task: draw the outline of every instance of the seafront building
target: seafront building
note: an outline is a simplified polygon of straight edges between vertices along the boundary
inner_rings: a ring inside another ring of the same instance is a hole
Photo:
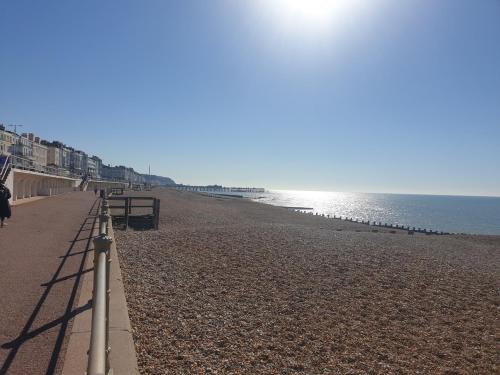
[[[23,199],[39,195],[51,195],[75,189],[99,188],[105,186],[133,186],[145,184],[145,177],[131,168],[124,166],[116,166],[104,165],[102,159],[95,155],[90,156],[83,151],[72,148],[59,141],[50,141],[44,140],[32,133],[24,133],[20,135],[6,129],[4,125],[0,123],[0,181],[6,184],[13,193],[13,200]]]
[[[82,176],[86,174],[87,174],[88,170],[87,171],[88,165],[88,157],[86,153],[82,151],[78,150],[71,149],[70,162],[70,171],[76,175]]]
[[[18,164],[23,168],[34,170],[40,170],[44,167],[49,167],[62,170],[62,174],[71,174],[75,176],[87,176],[93,179],[107,179],[115,181],[122,181],[132,184],[144,184],[146,178],[132,168],[120,165],[116,166],[104,165],[102,159],[95,155],[91,157],[81,150],[77,150],[59,141],[50,141],[44,140],[32,133],[24,133],[20,135],[10,131],[6,130],[4,126],[0,123],[0,155],[4,156],[13,156]]]
[[[31,144],[33,161],[38,165],[45,166],[47,165],[48,147],[42,144],[41,143],[41,139],[32,133],[28,134],[23,134],[22,136],[28,139]]]
[[[143,184],[145,181],[144,177],[133,169],[134,168],[130,168],[123,166],[113,166],[115,167],[110,166],[102,165],[101,173],[102,177],[107,179],[114,180],[127,181],[132,184]]]
[[[24,133],[20,135],[10,131],[6,130],[4,126],[0,124],[0,155],[13,155],[27,162],[32,162],[43,166],[47,166],[48,149],[41,139],[32,133]]]
[[[61,167],[62,163],[62,150],[58,147],[54,146],[53,144],[49,144],[47,143],[48,152],[47,161],[47,165],[57,167]]]
[[[89,176],[93,178],[97,178],[97,179],[101,178],[102,163],[102,159],[96,156],[93,156],[87,159],[87,168]]]
[[[68,147],[62,143],[58,141],[49,142],[42,139],[41,143],[45,145],[48,149],[47,165],[61,168],[65,169],[69,171],[71,163],[70,164],[71,159],[71,155],[72,149]]]
[[[13,146],[16,142],[16,135],[12,132],[6,130],[4,126],[0,124],[0,154],[6,155],[10,155],[12,152],[12,148]]]
[[[26,133],[24,133],[20,136],[16,136],[16,141],[17,141],[13,148],[13,154],[20,157],[30,160],[33,160],[33,143],[28,137]]]

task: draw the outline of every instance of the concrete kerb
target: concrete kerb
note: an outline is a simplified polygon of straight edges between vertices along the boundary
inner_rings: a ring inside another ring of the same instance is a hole
[[[110,365],[114,375],[139,375],[137,360],[123,284],[115,241],[112,242],[111,251],[110,304],[110,325],[109,340],[111,351],[109,355]],[[63,367],[62,375],[82,375],[86,373],[88,358],[87,354],[89,347],[91,326],[92,310],[88,309],[76,316],[69,339]],[[80,308],[88,304],[92,300],[93,273],[86,273],[83,278],[78,304],[76,308]],[[93,256],[87,256],[87,268],[93,267]],[[110,224],[108,235],[114,238],[113,226]],[[98,235],[98,221],[92,235]]]

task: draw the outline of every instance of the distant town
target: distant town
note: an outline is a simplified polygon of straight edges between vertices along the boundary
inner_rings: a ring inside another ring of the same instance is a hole
[[[0,123],[0,158],[10,157],[12,164],[19,168],[62,176],[83,178],[95,180],[122,181],[132,184],[175,185],[174,181],[167,177],[138,173],[132,168],[121,165],[113,166],[104,164],[101,158],[95,155],[90,156],[83,151],[78,150],[59,141],[47,141],[32,133],[23,133],[19,135],[16,131],[7,130],[4,125]]]
[[[130,186],[140,185],[163,186],[175,186],[178,190],[211,192],[254,193],[260,193],[266,190],[262,188],[248,187],[226,187],[219,185],[196,186],[192,185],[176,184],[174,180],[168,177],[138,173],[131,167],[120,165],[116,166],[106,165],[101,158],[95,155],[90,156],[82,150],[78,150],[59,141],[47,141],[32,133],[25,133],[17,134],[17,129],[7,130],[5,124],[0,124],[0,168],[7,157],[14,168],[56,176],[67,177],[87,181],[91,180],[96,181],[112,181],[123,182]],[[23,192],[22,197],[26,197]]]

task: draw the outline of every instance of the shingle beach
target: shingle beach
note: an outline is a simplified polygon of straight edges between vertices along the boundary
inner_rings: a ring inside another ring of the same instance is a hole
[[[165,189],[146,193],[161,198],[160,230],[156,231],[115,231],[140,370],[145,374],[497,374],[500,361],[499,289],[500,285],[500,236],[446,236],[408,235],[406,231],[390,232],[364,225],[309,215],[236,198],[217,198]]]

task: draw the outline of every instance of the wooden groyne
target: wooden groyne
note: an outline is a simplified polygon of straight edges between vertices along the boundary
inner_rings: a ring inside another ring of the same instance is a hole
[[[364,220],[356,218],[338,215],[321,214],[317,212],[313,213],[314,207],[290,206],[274,206],[310,215],[319,216],[331,219],[340,220],[376,227],[394,230],[404,230],[408,232],[408,234],[420,233],[428,235],[449,235],[456,234],[458,233],[453,233],[406,225],[393,224],[379,221]],[[221,197],[244,198],[242,195],[226,194],[215,192],[200,191],[194,190],[194,191],[206,196],[215,197]],[[177,186],[176,190],[193,191],[189,189],[179,189]]]
[[[332,216],[328,214],[327,215],[318,213],[314,213],[310,211],[304,211],[307,210],[312,210],[312,208],[292,207],[286,207],[286,208],[295,210],[294,211],[310,215],[319,216],[331,219],[340,220],[376,227],[391,229],[406,230],[409,234],[420,233],[428,235],[450,235],[455,233],[446,232],[423,228],[413,226],[394,224],[378,221],[363,220],[351,217],[336,215]]]

